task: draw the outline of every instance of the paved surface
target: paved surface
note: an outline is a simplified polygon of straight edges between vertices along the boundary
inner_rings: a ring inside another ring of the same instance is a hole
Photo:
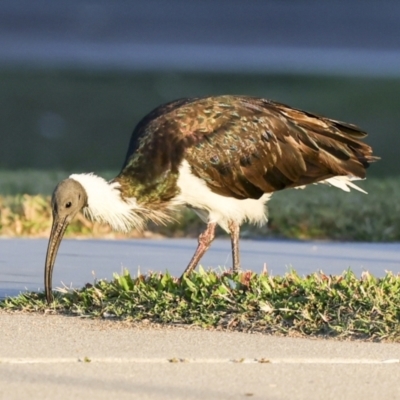
[[[26,399],[80,399],[85,397],[100,399],[232,399],[257,398],[264,399],[400,399],[400,345],[386,344],[281,338],[260,335],[189,329],[136,326],[110,321],[97,321],[64,316],[12,314],[0,312],[0,400]],[[113,272],[128,266],[134,274],[139,265],[143,273],[157,266],[169,269],[174,275],[182,272],[184,260],[189,259],[196,244],[196,240],[135,240],[113,241],[85,240],[65,240],[61,246],[56,264],[54,286],[61,286],[61,281],[77,286],[93,281],[92,269],[97,277],[111,278]],[[339,273],[350,265],[357,273],[369,268],[375,275],[383,275],[386,268],[398,272],[400,244],[381,245],[373,244],[345,244],[341,243],[241,240],[243,264],[259,272],[267,259],[269,268],[274,274],[283,273],[291,263],[302,275],[323,268],[328,273]],[[46,239],[1,239],[0,244],[0,294],[15,294],[27,287],[34,289],[42,286]],[[202,263],[206,265],[230,265],[229,240],[217,240]]]
[[[358,3],[344,0],[331,0],[327,2],[317,2],[306,0],[300,0],[284,2],[277,0],[273,1],[255,0],[244,4],[242,0],[230,0],[228,5],[225,0],[206,0],[189,2],[180,0],[136,0],[132,2],[112,2],[101,0],[37,0],[33,3],[29,0],[1,0],[0,5],[0,36],[42,39],[49,38],[63,42],[115,43],[122,42],[151,44],[155,43],[164,44],[168,43],[232,45],[284,45],[282,46],[382,49],[400,50],[399,2],[391,0],[364,0],[362,9]]]
[[[71,286],[80,287],[101,278],[111,279],[114,272],[120,272],[124,268],[128,268],[133,275],[139,270],[144,274],[150,270],[164,272],[168,270],[172,275],[179,276],[192,256],[197,243],[196,239],[162,239],[156,240],[134,239],[132,240],[63,240],[56,262],[53,280],[53,287]],[[357,275],[366,270],[377,276],[385,275],[385,269],[396,273],[400,272],[400,243],[383,244],[361,243],[337,243],[313,241],[240,240],[242,267],[261,272],[265,262],[272,275],[284,274],[291,265],[299,274],[304,275],[321,270],[328,274],[339,274],[350,267]],[[24,290],[43,290],[43,278],[47,239],[0,239],[0,297],[7,295],[15,295]],[[206,268],[230,268],[231,264],[230,240],[217,239],[200,263]]]
[[[0,346],[0,399],[8,400],[21,399],[80,399],[84,398],[103,399],[261,399],[326,399],[364,399],[400,399],[400,346],[396,344],[386,344],[283,338],[249,334],[181,329],[140,328],[113,322],[88,320],[72,317],[44,315],[5,314],[0,312],[1,337]]]
[[[364,0],[361,8],[358,3],[341,0],[325,2],[303,1],[251,1],[244,4],[242,0],[229,0],[229,7],[226,1],[206,0],[189,2],[180,0],[136,0],[132,2],[115,2],[83,0],[1,0],[0,5],[0,63],[21,63],[29,66],[40,65],[166,70],[233,71],[283,72],[284,71],[363,74],[372,75],[399,75],[400,65],[400,26],[399,22],[400,2],[391,0]]]

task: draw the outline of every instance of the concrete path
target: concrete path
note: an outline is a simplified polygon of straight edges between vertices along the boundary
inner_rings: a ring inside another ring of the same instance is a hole
[[[400,346],[396,344],[385,344],[272,337],[264,335],[174,328],[140,327],[114,322],[89,320],[72,317],[41,315],[7,314],[0,312],[1,339],[0,344],[0,400],[29,399],[175,399],[264,399],[345,400],[400,399]]]

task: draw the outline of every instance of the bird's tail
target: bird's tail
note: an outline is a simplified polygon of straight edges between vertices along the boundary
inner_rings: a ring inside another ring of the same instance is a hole
[[[364,180],[361,178],[354,177],[350,176],[337,176],[330,178],[318,183],[322,183],[330,185],[338,188],[344,190],[342,191],[350,192],[351,188],[361,192],[367,194],[367,192],[358,186],[353,183],[352,181],[357,180]]]

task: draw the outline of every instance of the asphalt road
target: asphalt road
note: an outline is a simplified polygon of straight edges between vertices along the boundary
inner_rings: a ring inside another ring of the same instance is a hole
[[[362,4],[341,0],[324,2],[306,1],[280,1],[206,0],[202,1],[162,0],[137,0],[129,2],[119,2],[80,0],[1,0],[0,5],[0,64],[22,64],[30,67],[37,65],[72,67],[213,71],[217,70],[230,71],[338,73],[365,75],[400,75],[400,3],[392,0],[364,0]]]
[[[62,241],[56,262],[53,280],[53,287],[71,286],[78,288],[89,282],[93,283],[94,279],[111,279],[114,272],[120,273],[126,267],[133,275],[138,272],[159,271],[163,272],[167,270],[173,275],[178,276],[182,273],[193,253],[197,243],[196,239],[154,239],[114,240],[71,240]],[[308,242],[265,240],[240,240],[242,268],[261,272],[265,264],[270,272],[275,275],[283,274],[292,266],[299,274],[304,275],[321,270],[328,274],[339,274],[348,268],[359,274],[366,270],[377,276],[384,276],[386,269],[396,273],[400,272],[400,243],[387,244],[357,243]],[[43,290],[43,276],[47,239],[0,239],[0,297],[7,295],[15,295],[24,290]],[[230,240],[217,239],[200,263],[206,268],[231,268]]]
[[[400,24],[400,2],[391,0],[363,0],[362,7],[356,1],[336,0],[318,2],[307,0],[284,1],[278,0],[255,0],[245,3],[241,0],[205,0],[188,2],[183,0],[137,0],[125,2],[78,0],[3,0],[0,3],[0,35],[8,37],[20,37],[40,39],[49,38],[62,41],[84,41],[94,43],[112,43],[123,42],[151,44],[188,44],[203,45],[212,44],[220,46],[239,45],[308,47],[357,48],[368,50],[400,50]]]

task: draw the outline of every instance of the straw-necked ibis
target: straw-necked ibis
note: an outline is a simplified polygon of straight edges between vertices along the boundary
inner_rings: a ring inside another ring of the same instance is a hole
[[[74,174],[57,185],[52,197],[53,222],[45,263],[45,285],[47,300],[52,301],[52,273],[58,248],[68,224],[81,209],[91,219],[109,224],[114,230],[125,231],[143,227],[146,221],[165,222],[171,219],[174,210],[183,205],[192,208],[208,225],[199,238],[199,244],[184,273],[189,273],[194,269],[214,239],[217,224],[231,235],[233,270],[240,268],[238,243],[240,225],[245,221],[262,224],[266,222],[266,203],[275,191],[317,183],[327,183],[346,191],[352,188],[360,190],[351,180],[364,178],[368,165],[375,160],[371,147],[361,141],[366,135],[358,126],[319,116],[264,99],[242,96],[225,95],[212,97],[183,99],[159,106],[142,119],[133,131],[124,165],[120,173],[109,182],[93,174]]]

